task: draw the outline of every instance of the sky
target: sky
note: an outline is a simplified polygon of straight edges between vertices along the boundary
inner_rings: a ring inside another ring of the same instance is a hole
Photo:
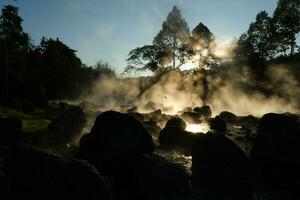
[[[108,62],[118,73],[121,73],[126,65],[126,59],[129,51],[137,47],[152,43],[153,39],[161,28],[162,23],[174,5],[178,5],[182,15],[187,22],[191,30],[202,21],[215,35],[219,43],[237,38],[248,29],[250,22],[254,21],[256,15],[259,11],[266,10],[271,16],[275,8],[277,0],[19,0],[15,1],[11,0],[0,0],[0,6],[8,4],[12,4],[19,7],[19,14],[23,19],[23,25],[24,31],[28,33],[35,44],[38,44],[43,36],[46,37],[58,38],[71,48],[77,50],[77,56],[86,64],[90,66],[94,65],[98,61]]]

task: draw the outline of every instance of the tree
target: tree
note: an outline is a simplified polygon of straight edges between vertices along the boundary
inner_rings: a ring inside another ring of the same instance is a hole
[[[265,11],[262,11],[257,14],[255,22],[251,23],[249,28],[247,32],[248,36],[248,39],[253,49],[253,52],[257,54],[262,60],[267,60],[272,59],[276,52],[276,47],[274,42],[274,38],[275,30],[272,22],[272,18],[267,15],[269,14]]]
[[[125,74],[126,72],[135,71],[139,71],[150,70],[150,71],[155,73],[161,71],[165,68],[165,64],[170,62],[169,58],[170,58],[171,53],[169,52],[164,51],[163,49],[158,46],[154,45],[145,45],[145,46],[134,49],[129,52],[129,55],[127,60],[128,64],[126,68],[125,69]]]
[[[273,18],[276,26],[277,32],[277,41],[280,47],[279,52],[284,53],[284,55],[289,48],[290,50],[290,55],[293,55],[295,51],[296,43],[296,34],[299,33],[300,29],[300,0],[279,0],[277,4],[277,6],[274,12]]]
[[[247,32],[241,35],[237,43],[237,47],[235,51],[237,58],[254,58],[256,57],[262,61],[266,61],[272,59],[276,53],[277,47],[275,41],[275,29],[271,18],[266,11],[260,11],[256,17],[256,21],[251,23]]]
[[[171,56],[172,66],[173,69],[177,68],[177,69],[181,67],[190,57],[192,52],[189,45],[190,41],[190,34],[189,30],[188,25],[182,16],[180,11],[175,5],[172,11],[168,15],[166,19],[162,24],[162,28],[159,32],[154,39],[153,44],[161,48],[165,52],[171,52]]]
[[[1,84],[4,89],[6,98],[9,96],[9,90],[15,90],[10,93],[15,93],[17,89],[19,89],[22,84],[22,76],[24,72],[25,68],[24,63],[25,56],[28,52],[30,50],[31,46],[28,34],[23,32],[22,25],[22,18],[18,14],[18,8],[11,5],[3,6],[2,13],[0,17],[0,58],[1,62],[0,69],[0,74],[1,80],[5,80],[5,82]],[[10,79],[13,79],[9,82],[13,83],[13,85],[8,84]]]
[[[73,97],[78,95],[79,81],[81,75],[81,71],[82,65],[81,60],[77,57],[75,53],[76,51],[70,48],[58,39],[48,39],[42,38],[39,48],[38,46],[41,56],[41,65],[42,70],[41,75],[43,78],[41,82],[47,93],[48,98],[52,99],[56,98],[60,98]]]
[[[202,23],[200,23],[193,29],[191,39],[192,48],[193,46],[194,55],[197,55],[198,59],[198,64],[199,68],[210,67],[215,64],[216,64],[217,60],[216,56],[214,55],[215,41],[215,37],[211,31]]]

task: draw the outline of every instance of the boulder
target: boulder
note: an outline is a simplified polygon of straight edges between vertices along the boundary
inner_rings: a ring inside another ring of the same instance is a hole
[[[225,133],[227,129],[227,125],[225,121],[220,118],[222,117],[217,116],[216,117],[209,120],[210,129],[215,130],[213,131],[217,131],[221,133]]]
[[[201,121],[201,114],[197,112],[192,111],[190,112],[185,112],[180,115],[181,118],[185,120],[184,121],[188,122],[189,123],[200,123]]]
[[[108,173],[117,171],[132,157],[145,153],[151,153],[155,147],[151,136],[139,121],[128,115],[113,111],[107,111],[98,116],[90,133],[86,135],[81,139],[79,151],[77,157],[86,160],[94,165],[99,171]]]
[[[161,130],[161,128],[157,125],[155,121],[151,120],[149,121],[147,121],[143,123],[144,127],[145,127],[149,134],[156,138],[158,138],[159,134]]]
[[[255,141],[251,151],[250,158],[260,171],[263,181],[264,187],[273,191],[272,193],[283,199],[290,199],[287,195],[291,195],[298,199],[300,198],[299,187],[300,189],[300,171],[299,173],[300,165],[300,131],[296,116],[283,114],[268,113],[263,116],[259,122],[258,131],[258,136]]]
[[[47,200],[58,199],[106,199],[110,199],[110,194],[103,178],[95,168],[84,161],[76,160],[66,162],[61,160],[55,156],[34,150],[27,147],[19,146],[13,146],[15,147],[3,148],[0,151],[0,186],[0,199],[27,199],[34,200],[43,199]]]
[[[177,117],[175,117],[171,118],[171,119],[167,121],[166,126],[166,127],[170,128],[168,127],[172,127],[177,128],[181,130],[185,130],[186,126],[186,124],[181,118]]]
[[[55,119],[48,125],[48,129],[53,132],[58,134],[58,138],[59,136],[63,142],[71,142],[78,137],[81,133],[86,124],[85,114],[81,108],[76,106],[72,106],[59,116]]]
[[[216,132],[211,132],[201,137],[194,145],[192,151],[192,182],[195,187],[203,192],[207,192],[214,195],[213,199],[252,199],[253,195],[254,183],[251,165],[244,153],[240,148],[223,134]]]
[[[7,118],[0,118],[0,147],[3,146],[14,144],[18,143],[20,139],[21,135],[22,127],[22,121],[19,119],[15,117],[11,117]]]
[[[128,115],[139,121],[141,123],[145,122],[144,121],[144,115],[140,113],[136,112],[128,112],[127,115]]]
[[[161,130],[159,137],[159,143],[162,145],[168,145],[182,147],[186,148],[191,149],[194,143],[197,139],[199,137],[203,134],[199,133],[196,134],[185,131],[186,125],[184,121],[177,117],[174,117],[168,121],[164,129]]]
[[[238,117],[233,113],[226,111],[224,111],[219,114],[220,119],[221,119],[227,123],[233,123],[237,121],[238,119]]]
[[[192,110],[195,112],[200,114],[202,118],[211,118],[212,114],[212,112],[209,106],[205,106],[201,107],[196,107]]]
[[[120,176],[116,177],[118,180],[118,193],[122,199],[143,199],[147,200],[168,199],[189,199],[190,194],[189,181],[189,176],[182,168],[177,165],[172,163],[157,155],[149,155],[145,154],[137,157],[131,162],[127,162],[127,167],[122,170]]]

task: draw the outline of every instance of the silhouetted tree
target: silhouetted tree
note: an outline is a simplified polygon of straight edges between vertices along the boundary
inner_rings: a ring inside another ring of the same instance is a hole
[[[299,33],[300,29],[300,1],[298,0],[279,0],[273,16],[277,31],[277,42],[280,48],[279,49],[279,53],[287,54],[285,53],[289,48],[290,50],[290,55],[293,55],[295,51],[296,43],[296,34]]]
[[[70,48],[58,39],[47,39],[43,38],[38,48],[41,54],[42,68],[42,78],[43,76],[42,85],[44,86],[48,96],[48,98],[60,98],[73,97],[77,95],[80,86],[77,80],[79,79],[80,73],[82,67],[82,63],[75,53],[76,51]]]
[[[129,55],[127,60],[128,64],[125,70],[125,74],[126,72],[135,71],[140,71],[149,70],[155,73],[161,71],[165,68],[165,64],[170,62],[171,61],[167,58],[170,58],[170,53],[172,52],[166,52],[161,48],[159,46],[153,45],[145,45],[145,46],[134,49],[129,52]]]
[[[188,25],[185,20],[181,15],[180,11],[175,5],[172,11],[168,15],[166,19],[162,24],[162,28],[154,39],[153,44],[158,46],[166,52],[171,52],[171,56],[172,66],[173,69],[180,68],[183,64],[187,62],[190,57],[192,53],[190,46],[190,34]]]
[[[211,31],[202,23],[200,23],[193,29],[191,39],[192,48],[193,46],[194,55],[197,55],[199,60],[198,63],[199,68],[210,67],[211,67],[218,62],[218,58],[214,55],[215,41],[215,37]]]
[[[18,14],[18,8],[12,5],[8,5],[3,7],[2,11],[2,15],[0,17],[0,61],[1,63],[0,68],[0,72],[1,82],[1,90],[5,92],[4,96],[7,98],[10,95],[14,95],[14,93],[17,93],[23,83],[22,77],[24,74],[25,68],[24,63],[24,59],[29,50],[31,46],[28,34],[23,32],[22,23],[22,18]],[[9,90],[11,91],[9,95]]]
[[[276,53],[276,46],[274,42],[275,29],[274,28],[271,17],[269,17],[267,12],[266,11],[262,11],[257,14],[255,22],[251,23],[249,28],[247,32],[249,43],[250,43],[254,53],[257,54],[260,59],[264,60],[268,60],[272,58]]]

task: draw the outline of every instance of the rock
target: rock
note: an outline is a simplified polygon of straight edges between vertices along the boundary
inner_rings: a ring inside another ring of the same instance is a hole
[[[159,137],[159,143],[162,145],[169,145],[187,148],[190,150],[197,138],[201,136],[203,134],[198,133],[196,134],[185,131],[186,125],[184,121],[177,117],[174,117],[168,121],[164,129],[161,130]]]
[[[258,131],[258,136],[255,141],[251,151],[250,158],[260,171],[263,179],[264,187],[268,190],[272,190],[272,193],[278,195],[282,199],[288,199],[287,194],[294,196],[296,200],[300,198],[299,190],[300,186],[300,171],[299,173],[300,165],[300,131],[297,120],[297,117],[289,115],[282,114],[268,113],[263,116],[259,122]]]
[[[59,137],[65,142],[71,142],[75,139],[80,135],[83,128],[85,127],[86,123],[85,115],[81,108],[79,107],[75,106],[71,107],[51,122],[48,126],[49,130],[59,134],[58,137]]]
[[[185,130],[186,126],[186,124],[182,119],[177,117],[174,117],[169,120],[168,121],[166,124],[166,127],[173,127],[177,128],[181,130]]]
[[[299,135],[299,126],[297,122],[297,118],[295,116],[279,114],[271,113],[267,113],[269,114],[262,115],[264,116],[260,119],[258,129],[258,133],[259,137],[265,137],[270,138],[275,136],[286,135]]]
[[[219,114],[220,119],[221,119],[227,123],[233,123],[237,121],[238,119],[238,117],[233,113],[226,111],[224,111]]]
[[[201,121],[201,114],[200,114],[196,112],[185,112],[179,116],[184,119],[184,121],[188,122],[189,123],[200,123]]]
[[[150,120],[159,121],[161,118],[162,112],[159,108],[158,110],[156,110],[148,114],[150,118]]]
[[[158,126],[157,125],[155,121],[151,120],[149,121],[143,123],[143,124],[146,129],[150,135],[151,135],[156,138],[158,138],[159,134],[161,130],[162,129]]]
[[[110,199],[109,191],[103,178],[95,168],[86,162],[77,160],[65,162],[54,156],[25,147],[21,146],[13,146],[15,147],[3,148],[0,151],[0,185],[5,186],[0,188],[0,199],[29,199],[34,200],[43,199],[47,200],[60,199]],[[6,179],[1,179],[2,175]]]
[[[22,126],[22,121],[19,119],[15,117],[11,117],[7,118],[0,118],[0,147],[3,146],[14,144],[17,144],[19,141],[21,136]]]
[[[144,115],[137,112],[128,112],[127,115],[128,115],[139,121],[141,123],[145,122],[144,121]]]
[[[227,129],[227,125],[225,121],[224,121],[218,116],[216,116],[216,117],[209,120],[210,129],[217,131],[221,133],[225,133]]]
[[[163,158],[159,156],[155,155],[148,155],[144,154],[137,157],[131,162],[127,163],[127,168],[123,169],[122,174],[117,177],[121,178],[119,181],[119,195],[124,199],[143,199],[147,200],[168,199],[189,199],[190,192],[189,185],[189,177],[187,173],[180,167],[175,164],[169,162]]]
[[[145,153],[151,153],[154,148],[154,144],[152,138],[140,122],[128,115],[113,111],[107,111],[98,116],[90,133],[86,135],[81,139],[79,151],[77,157],[86,160],[95,166],[99,171],[108,173],[117,171],[132,157]]]
[[[201,107],[196,107],[192,110],[195,112],[200,114],[202,116],[200,117],[207,118],[211,118],[212,114],[212,112],[209,106],[205,106]]]
[[[224,135],[216,132],[217,133],[208,133],[200,138],[193,146],[192,155],[192,182],[195,187],[199,189],[215,195],[213,199],[252,199],[253,195],[254,183],[253,176],[250,163],[242,150],[234,143]]]

